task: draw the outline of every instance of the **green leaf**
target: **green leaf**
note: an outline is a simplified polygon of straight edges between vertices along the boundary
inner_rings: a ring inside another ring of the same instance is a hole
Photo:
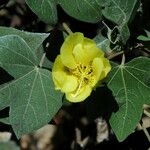
[[[16,78],[18,78],[29,72],[33,70],[33,69],[37,64],[37,59],[35,54],[26,43],[23,39],[17,36],[9,35],[5,36],[0,37],[0,67],[4,68],[9,74]]]
[[[64,10],[67,14],[79,20],[87,22],[96,23],[101,20],[101,15],[102,17],[100,2],[102,0],[92,0],[94,1],[88,0],[82,0],[84,1],[76,0],[69,1],[67,0],[56,0],[58,1],[52,0],[43,0],[39,1],[33,0],[26,0],[26,2],[28,5],[32,10],[40,19],[49,24],[53,25],[57,23],[57,4],[59,4]]]
[[[83,1],[79,0],[74,0],[70,1],[66,0],[58,0],[58,2],[68,15],[69,15],[79,20],[87,22],[95,23],[101,20],[101,7],[99,1],[101,0],[81,0]]]
[[[141,35],[137,37],[138,40],[145,41],[150,41],[150,37],[146,37],[146,36]]]
[[[141,35],[137,37],[138,40],[145,41],[150,41],[150,32],[148,30],[144,30],[147,36],[145,36]]]
[[[0,36],[9,35],[17,35],[24,39],[25,41],[31,49],[36,50],[41,46],[43,42],[49,35],[50,34],[44,33],[34,33],[22,31],[18,30],[14,28],[8,27],[10,28],[6,27],[0,27]]]
[[[54,87],[50,71],[38,67],[38,62],[35,54],[23,39],[17,36],[11,35],[0,37],[0,67],[4,68],[8,73],[14,77],[14,80],[1,86],[0,87],[0,110],[8,106],[10,107],[9,119],[12,126],[18,138],[22,135],[33,131],[41,127],[49,122],[58,111],[62,104],[62,94],[54,89]]]
[[[49,24],[53,25],[57,23],[57,14],[56,1],[54,0],[37,0],[39,1],[35,0],[26,0],[26,2],[28,5],[37,16],[43,21]]]
[[[128,27],[126,23],[123,24],[118,27],[118,28],[120,32],[119,38],[121,39],[124,44],[125,44],[128,39],[130,36],[130,32]]]
[[[127,25],[130,20],[131,19],[132,19],[135,14],[138,7],[137,8],[138,0],[123,0],[125,1],[117,0],[101,0],[101,3],[104,8],[102,11],[102,14],[109,20],[117,24],[120,31],[121,36],[120,37],[124,44],[126,42],[129,37],[130,36],[128,27]]]
[[[44,33],[36,33],[21,31],[14,28],[8,27],[10,28],[6,27],[0,27],[0,36],[9,35],[17,35],[24,39],[25,41],[31,49],[35,51],[36,56],[38,59],[38,63],[40,63],[40,59],[41,59],[44,52],[44,50],[42,44],[44,41],[49,35],[50,34]],[[52,62],[51,62],[45,57],[43,65],[43,67],[51,69],[49,68],[52,68]]]
[[[96,42],[97,46],[105,52],[107,53],[111,53],[112,51],[110,47],[110,43],[109,39],[106,38],[100,34],[98,34],[93,40]]]
[[[3,150],[20,150],[20,148],[13,142],[0,142],[0,149]]]
[[[144,30],[146,33],[149,38],[150,36],[150,31],[146,30]]]
[[[113,63],[113,67],[109,75],[108,87],[112,90],[114,96],[117,102],[119,107],[118,111],[114,112],[111,117],[110,119],[110,123],[112,128],[116,135],[119,141],[123,141],[127,136],[133,132],[136,127],[136,126],[140,120],[142,114],[143,108],[142,110],[143,104],[150,104],[150,84],[148,84],[150,80],[150,58],[140,57],[136,58],[129,62],[128,63],[119,65],[115,63]]]
[[[45,56],[44,61],[42,65],[43,68],[52,69],[53,65],[53,62],[52,62]],[[37,49],[36,53],[35,51],[37,57],[39,61],[40,64],[40,61],[44,54],[45,55],[44,53],[45,53],[43,46],[42,45]]]
[[[2,122],[2,123],[10,125],[10,122],[9,117],[5,117],[7,118],[0,118],[0,122]]]

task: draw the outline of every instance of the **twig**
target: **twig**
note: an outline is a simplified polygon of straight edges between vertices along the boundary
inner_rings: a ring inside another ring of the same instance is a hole
[[[140,129],[141,127],[146,136],[149,142],[150,142],[150,136],[147,130],[144,126],[142,122],[142,126],[139,122]]]
[[[146,110],[144,110],[144,114],[149,117],[150,117],[150,113]]]
[[[72,34],[73,33],[67,24],[65,23],[66,22],[62,23],[63,28],[65,29],[68,34]]]
[[[124,51],[120,51],[120,52],[114,54],[107,57],[109,59],[115,58],[116,57],[124,53]]]
[[[76,143],[80,145],[81,148],[84,148],[87,144],[89,141],[89,136],[85,137],[82,141],[81,136],[81,131],[77,128],[75,128],[76,138]]]
[[[43,54],[39,64],[39,67],[42,68],[42,64],[43,65],[46,54],[46,52],[44,53]],[[49,44],[48,42],[46,45],[46,50],[48,48]]]
[[[79,143],[81,142],[81,131],[77,128],[75,128],[76,138],[76,142]]]
[[[40,61],[39,67],[42,68],[42,64],[43,65],[46,54],[47,53],[43,53],[42,57]]]

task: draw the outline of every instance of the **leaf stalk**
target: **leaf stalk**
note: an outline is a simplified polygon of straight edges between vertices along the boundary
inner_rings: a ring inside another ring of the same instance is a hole
[[[40,61],[39,67],[42,68],[42,64],[43,65],[46,54],[47,53],[43,53],[42,57]]]
[[[68,34],[72,34],[73,33],[67,24],[65,23],[66,22],[62,23],[63,28],[65,29]]]

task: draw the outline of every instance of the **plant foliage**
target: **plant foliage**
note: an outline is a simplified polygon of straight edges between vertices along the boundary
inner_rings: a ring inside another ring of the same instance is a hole
[[[55,89],[52,79],[52,73],[51,71],[53,62],[48,59],[45,55],[45,48],[43,44],[47,37],[51,37],[51,34],[45,33],[34,33],[19,30],[7,27],[0,27],[0,67],[8,73],[11,79],[0,85],[0,110],[9,107],[9,116],[6,118],[1,118],[0,121],[11,125],[18,138],[19,138],[24,134],[29,133],[47,124],[55,115],[61,107],[63,94]],[[59,23],[59,15],[58,7],[61,7],[68,15],[77,20],[84,22],[99,25],[102,21],[104,25],[103,28],[108,30],[103,36],[102,33],[96,35],[94,39],[98,47],[102,49],[108,57],[112,58],[118,56],[118,51],[122,51],[119,54],[124,53],[129,53],[134,49],[134,45],[130,46],[131,42],[127,43],[127,41],[131,41],[132,33],[129,28],[142,5],[142,3],[138,0],[71,0],[73,1],[65,0],[26,0],[26,3],[29,7],[37,16],[40,20],[53,27]],[[112,68],[107,79],[105,81],[107,86],[112,92],[112,94],[118,106],[117,110],[112,112],[109,121],[112,128],[118,140],[122,141],[128,137],[135,129],[141,118],[143,111],[143,104],[150,104],[150,65],[149,50],[142,47],[147,53],[143,56],[133,59],[126,63],[123,54],[122,62],[117,63],[112,60]],[[146,36],[141,34],[136,37],[139,41],[149,42],[150,38],[149,31],[145,30]],[[97,110],[92,111],[99,111],[98,107]]]

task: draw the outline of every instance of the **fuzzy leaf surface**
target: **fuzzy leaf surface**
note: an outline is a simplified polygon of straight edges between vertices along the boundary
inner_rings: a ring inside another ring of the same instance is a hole
[[[126,137],[132,133],[136,127],[136,126],[140,120],[142,114],[143,108],[143,104],[150,104],[150,83],[149,85],[150,79],[150,67],[149,69],[150,63],[150,58],[140,57],[134,59],[127,63],[123,65],[123,64],[119,65],[115,63],[113,63],[113,67],[109,75],[108,87],[112,90],[114,96],[118,104],[119,109],[111,115],[110,122],[112,128],[116,135],[119,141],[123,141]]]
[[[39,68],[38,65],[38,61],[35,53],[28,45],[23,39],[18,36],[10,35],[0,37],[0,66],[7,71],[10,75],[14,77],[14,80],[11,81],[0,86],[0,110],[6,107],[10,107],[9,117],[9,121],[13,128],[18,138],[22,135],[33,131],[41,127],[49,122],[58,111],[62,104],[61,97],[62,99],[62,94],[55,90],[54,87],[50,71],[45,69]]]

